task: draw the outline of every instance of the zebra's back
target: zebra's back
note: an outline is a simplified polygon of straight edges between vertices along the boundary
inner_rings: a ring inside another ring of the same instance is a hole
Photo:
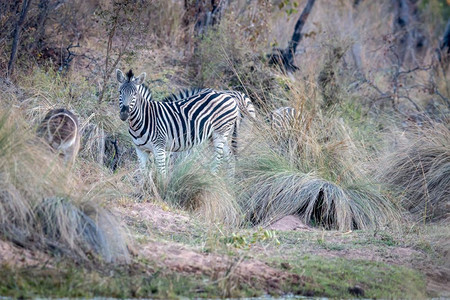
[[[130,133],[135,144],[153,151],[153,147],[161,147],[168,151],[177,152],[187,150],[197,145],[210,138],[214,132],[220,135],[229,133],[232,129],[238,116],[238,109],[237,104],[233,98],[229,94],[207,90],[182,100],[158,102],[153,101],[147,102],[146,111],[142,117],[146,120],[138,121],[142,124],[141,129],[134,130],[130,128]]]

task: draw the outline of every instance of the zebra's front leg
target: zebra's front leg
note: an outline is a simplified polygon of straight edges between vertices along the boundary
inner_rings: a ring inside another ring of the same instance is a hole
[[[148,152],[144,151],[137,147],[135,147],[136,153],[138,157],[140,169],[143,175],[146,174],[146,168],[148,156]]]
[[[160,147],[155,147],[154,152],[155,162],[157,169],[163,178],[166,178],[167,173],[166,170],[166,152],[164,148]]]
[[[135,147],[139,162],[140,175],[141,176],[137,179],[140,190],[140,196],[143,197],[147,197],[144,195],[147,195],[147,191],[152,190],[153,190],[155,185],[153,180],[152,171],[147,169],[147,162],[149,154],[149,152],[147,151],[142,150],[136,146],[137,147]]]

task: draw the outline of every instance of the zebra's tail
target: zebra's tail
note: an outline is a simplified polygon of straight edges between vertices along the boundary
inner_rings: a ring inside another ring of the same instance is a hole
[[[255,107],[249,97],[245,94],[240,92],[241,97],[237,98],[241,101],[238,101],[238,106],[241,113],[241,118],[246,117],[250,119],[251,121],[255,121],[256,117],[256,112]]]
[[[231,149],[234,156],[236,156],[238,151],[238,133],[240,125],[240,117],[238,117],[235,122],[232,135],[231,142]]]

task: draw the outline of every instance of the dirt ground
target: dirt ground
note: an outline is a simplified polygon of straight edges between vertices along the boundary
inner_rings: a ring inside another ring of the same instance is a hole
[[[39,251],[35,250],[33,251],[22,248],[5,241],[0,240],[0,265],[5,265],[13,267],[29,267],[42,265],[51,262],[51,257]]]
[[[361,233],[357,232],[348,232],[324,231],[307,226],[296,216],[291,215],[283,218],[270,225],[268,229],[281,232],[298,231],[305,233],[306,240],[321,237],[325,239],[327,245],[339,245],[336,249],[332,247],[317,247],[316,243],[302,243],[301,254],[310,254],[333,258],[338,257],[350,260],[365,260],[410,267],[423,273],[427,279],[427,289],[442,296],[450,296],[450,270],[447,263],[437,265],[427,253],[411,246],[407,246],[401,243],[387,247],[383,244],[379,245],[361,243],[358,248],[345,246],[359,241]],[[196,247],[174,242],[152,240],[139,245],[139,255],[159,263],[177,272],[192,273],[216,274],[216,278],[221,278],[232,270],[234,275],[246,281],[257,280],[265,286],[273,288],[279,288],[280,282],[287,279],[301,283],[302,278],[288,271],[279,271],[260,259],[262,253],[267,257],[272,255],[293,254],[298,256],[287,246],[280,245],[279,249],[274,250],[267,248],[255,247],[239,258],[233,258],[223,255],[203,252]],[[176,233],[181,235],[192,231],[192,220],[186,215],[173,212],[151,203],[135,203],[120,209],[122,213],[126,212],[128,221],[132,218],[136,222],[147,222],[151,228],[158,228],[164,234]],[[298,250],[298,245],[294,248]]]
[[[244,282],[249,285],[257,285],[268,291],[282,291],[283,285],[286,281],[302,286],[307,279],[291,271],[289,266],[276,267],[267,260],[271,257],[287,257],[309,255],[333,258],[343,258],[349,260],[365,260],[409,267],[419,271],[426,276],[428,291],[439,296],[450,297],[450,271],[448,262],[437,262],[432,255],[411,245],[398,242],[386,245],[391,240],[374,239],[360,232],[350,232],[324,231],[307,226],[297,216],[287,216],[270,225],[268,229],[276,231],[280,237],[281,244],[277,246],[264,246],[256,244],[249,249],[237,251],[231,256],[221,251],[205,251],[205,245],[180,241],[185,236],[191,237],[196,235],[200,228],[195,226],[196,222],[184,212],[173,211],[164,206],[147,203],[135,203],[118,206],[115,211],[130,227],[133,234],[137,236],[138,241],[132,248],[135,256],[154,262],[159,268],[178,273],[198,275],[204,274],[216,281],[223,281],[231,285],[235,282]],[[30,251],[0,240],[0,264],[23,267],[42,265],[51,262],[51,257],[38,251]],[[289,232],[301,232],[301,240],[289,240]]]

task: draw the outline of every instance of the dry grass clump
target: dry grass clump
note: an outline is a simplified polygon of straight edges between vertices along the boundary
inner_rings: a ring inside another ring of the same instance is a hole
[[[121,226],[108,210],[100,205],[104,200],[100,192],[94,193],[95,187],[85,187],[72,174],[69,169],[64,167],[59,157],[49,152],[46,147],[39,142],[34,133],[17,113],[11,113],[1,112],[0,133],[0,175],[2,179],[0,183],[0,235],[4,238],[12,241],[26,248],[33,248],[37,247],[55,254],[60,254],[76,259],[89,260],[93,255],[108,262],[125,262],[129,260],[125,235]]]
[[[343,230],[372,228],[397,223],[400,215],[395,205],[381,193],[379,186],[368,178],[363,165],[369,160],[369,156],[365,151],[352,137],[352,132],[341,117],[335,112],[322,113],[314,93],[309,92],[308,87],[299,82],[286,93],[286,98],[291,100],[291,106],[296,108],[298,113],[293,124],[286,124],[284,129],[271,128],[270,124],[259,124],[258,140],[247,150],[240,162],[241,193],[240,202],[243,206],[248,221],[254,224],[272,222],[288,214],[297,214],[308,224]],[[304,95],[311,95],[307,99]]]
[[[403,206],[407,209],[415,216],[416,220],[438,220],[450,217],[450,132],[447,121],[447,125],[440,123],[431,123],[431,127],[418,127],[414,130],[406,133],[406,138],[401,139],[395,149],[383,158],[378,170],[381,179],[390,184],[399,192],[401,197]]]
[[[196,213],[206,220],[214,223],[218,222],[232,226],[238,226],[241,222],[241,215],[240,208],[235,199],[233,191],[233,184],[228,177],[223,177],[218,174],[212,174],[211,169],[213,153],[204,148],[208,147],[207,143],[204,145],[191,150],[188,154],[184,153],[179,154],[170,167],[167,178],[161,178],[157,175],[153,189],[153,193],[157,195],[161,200],[170,204],[178,208],[183,208]],[[224,162],[222,168],[223,174],[229,166]]]
[[[242,183],[243,188],[241,201],[248,220],[253,224],[266,224],[271,223],[284,216],[294,214],[299,215],[305,223],[330,229],[346,230],[355,229],[365,229],[383,226],[390,223],[395,224],[399,216],[393,204],[381,194],[376,185],[370,185],[369,181],[361,178],[346,179],[334,182],[321,178],[319,170],[312,170],[308,173],[303,172],[285,158],[274,152],[266,152],[245,161],[242,177],[245,178]]]

